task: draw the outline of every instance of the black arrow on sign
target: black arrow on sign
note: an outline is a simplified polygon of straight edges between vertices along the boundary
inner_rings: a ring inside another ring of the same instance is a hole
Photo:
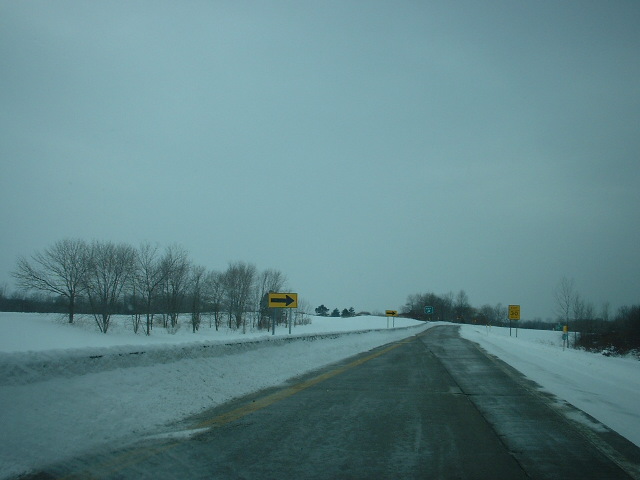
[[[295,301],[293,298],[286,294],[285,298],[273,298],[271,299],[271,303],[281,303],[286,305],[284,306],[288,306],[291,304]]]

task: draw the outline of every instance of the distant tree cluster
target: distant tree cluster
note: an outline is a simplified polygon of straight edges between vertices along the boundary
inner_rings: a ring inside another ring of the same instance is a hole
[[[350,307],[349,309],[345,308],[340,312],[339,308],[335,308],[329,315],[329,309],[323,304],[315,308],[316,315],[322,316],[339,317],[345,318],[358,316],[357,315],[354,308]]]
[[[473,323],[495,325],[502,325],[506,316],[507,308],[500,303],[494,306],[484,305],[479,308],[475,308],[470,305],[468,296],[464,290],[460,290],[455,296],[452,292],[442,295],[431,293],[409,295],[402,311],[402,316],[423,320],[442,321],[451,321],[459,323]],[[428,314],[424,309],[428,306],[433,308],[433,314]]]
[[[351,307],[348,309],[344,308],[341,313],[341,316],[344,318],[355,317],[356,315],[356,313],[353,307]]]
[[[34,292],[14,291],[10,292],[6,285],[0,286],[0,311],[5,312],[24,312],[53,313],[68,314],[68,306],[64,298],[60,296],[55,296],[41,292],[33,291]]]
[[[612,319],[610,313],[610,306],[608,302],[603,303],[598,312],[592,303],[584,300],[576,289],[574,280],[563,277],[555,290],[556,310],[560,322],[568,327],[570,344],[577,348],[582,348],[592,351],[599,351],[608,355],[633,353],[640,358],[640,305],[626,306],[621,307]]]
[[[573,280],[563,278],[554,292],[556,305],[557,323],[544,322],[539,318],[514,322],[512,326],[527,329],[563,330],[563,326],[567,326],[569,332],[567,340],[569,346],[602,352],[607,355],[632,353],[640,358],[640,305],[626,306],[621,307],[615,316],[611,316],[609,303],[605,302],[598,312],[592,303],[585,301],[577,291]],[[465,293],[462,289],[456,296],[451,292],[444,295],[429,293],[409,295],[402,312],[402,316],[423,320],[444,321],[500,326],[509,325],[507,307],[499,303],[493,306],[486,304],[478,308],[471,306]],[[424,313],[427,306],[433,307],[433,314]]]
[[[70,324],[77,313],[91,313],[101,333],[107,333],[112,315],[125,313],[131,315],[134,331],[138,332],[143,325],[145,334],[150,335],[158,316],[162,326],[174,332],[177,328],[180,316],[188,316],[193,332],[199,329],[204,317],[209,318],[209,326],[215,325],[216,331],[224,321],[232,329],[267,328],[272,317],[267,306],[268,293],[285,289],[286,277],[281,271],[270,269],[260,272],[253,264],[242,262],[230,263],[225,271],[209,270],[192,262],[184,249],[176,244],[163,249],[145,242],[137,249],[129,245],[97,241],[90,243],[76,239],[64,239],[28,258],[20,257],[13,275],[19,288],[53,296],[57,312],[64,303]],[[5,298],[4,289],[0,294],[0,302]],[[282,322],[282,315],[276,319]]]
[[[575,343],[576,347],[592,351],[600,352],[606,355],[622,355],[630,353],[640,358],[640,305],[622,306],[612,320],[606,322],[601,318],[587,318],[574,321],[574,327],[578,332]]]

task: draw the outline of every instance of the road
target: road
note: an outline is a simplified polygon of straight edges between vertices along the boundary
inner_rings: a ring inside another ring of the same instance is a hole
[[[509,479],[611,479],[640,478],[640,450],[616,434],[589,422],[574,420],[585,416],[576,410],[567,416],[569,407],[546,395],[508,366],[483,352],[474,344],[458,337],[456,326],[443,326],[340,362],[312,375],[292,380],[288,385],[251,395],[172,426],[173,434],[145,440],[104,454],[92,454],[52,466],[29,478],[182,479]]]

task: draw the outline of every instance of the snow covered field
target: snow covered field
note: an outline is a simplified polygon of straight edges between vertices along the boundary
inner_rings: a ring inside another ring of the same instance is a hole
[[[313,324],[295,327],[292,336],[281,326],[274,337],[266,333],[215,332],[206,325],[195,335],[186,324],[173,336],[157,328],[151,336],[134,335],[126,317],[119,317],[107,335],[99,333],[90,319],[79,320],[78,325],[68,325],[62,317],[54,315],[0,313],[0,478],[24,472],[39,465],[61,460],[107,443],[122,445],[140,436],[161,434],[169,430],[166,424],[248,393],[282,383],[291,378],[377,346],[413,335],[435,325],[396,318],[396,329],[387,329],[387,319],[382,317],[330,318],[313,317]],[[640,446],[640,362],[633,359],[614,358],[572,350],[563,351],[559,332],[519,330],[518,338],[510,337],[508,329],[463,325],[460,333],[522,372],[545,389],[586,412]]]

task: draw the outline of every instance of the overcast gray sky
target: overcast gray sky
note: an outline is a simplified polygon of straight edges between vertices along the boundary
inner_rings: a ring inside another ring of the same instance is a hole
[[[290,287],[313,306],[379,310],[400,308],[410,293],[466,291],[472,304],[521,304],[523,318],[555,317],[553,292],[563,276],[575,279],[576,290],[598,309],[605,300],[615,307],[640,303],[640,3],[635,0],[581,1],[68,1],[0,0],[0,217],[1,228],[0,283],[12,290],[16,257],[35,253],[65,237],[121,241],[137,246],[142,241],[183,245],[194,262],[219,271],[237,259],[286,273]]]

